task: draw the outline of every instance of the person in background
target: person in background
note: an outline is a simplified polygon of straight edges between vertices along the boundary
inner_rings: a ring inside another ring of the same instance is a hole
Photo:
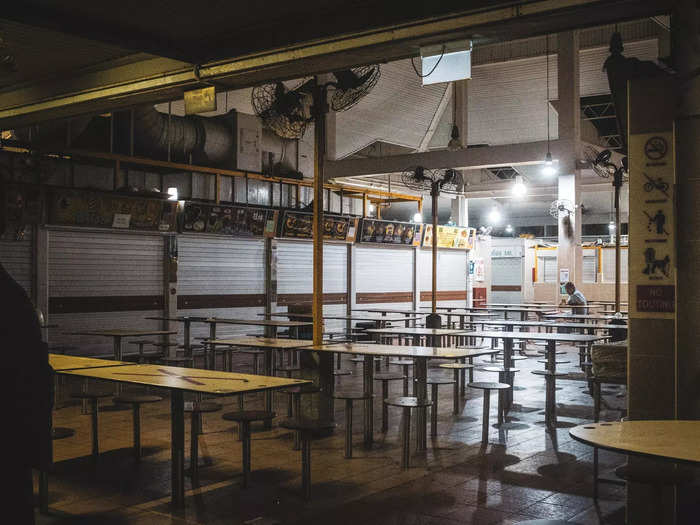
[[[569,297],[566,304],[571,305],[583,305],[579,308],[572,308],[572,314],[581,314],[588,315],[587,301],[585,297],[581,291],[577,290],[573,282],[568,281],[565,285],[565,289]]]
[[[2,433],[2,447],[5,457],[3,466],[6,470],[3,475],[7,482],[0,494],[0,508],[9,515],[13,516],[12,524],[34,524],[33,469],[47,469],[51,463],[51,414],[53,399],[53,371],[49,365],[47,345],[43,342],[38,318],[33,305],[23,288],[14,280],[0,264],[0,342],[2,379],[1,384],[6,427]],[[7,201],[4,183],[0,178],[0,236],[5,232]]]

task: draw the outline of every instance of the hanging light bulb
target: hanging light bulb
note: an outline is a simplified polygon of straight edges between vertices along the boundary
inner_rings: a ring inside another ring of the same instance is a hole
[[[448,144],[448,150],[453,151],[457,151],[463,148],[461,142],[459,128],[456,124],[453,124],[451,132],[451,138]]]
[[[523,183],[522,176],[518,175],[515,178],[515,182],[512,188],[512,193],[515,198],[523,198],[527,193],[527,186]]]
[[[178,188],[176,187],[169,187],[167,190],[167,194],[169,195],[168,200],[173,201],[177,201],[178,199]]]
[[[542,170],[542,174],[546,176],[551,176],[556,174],[556,169],[553,162],[552,156],[550,151],[548,151],[545,157],[545,161]]]
[[[610,232],[614,232],[616,228],[616,226],[614,222],[612,221],[610,221],[608,225],[608,228]]]
[[[500,211],[495,207],[493,207],[490,211],[488,215],[488,220],[490,224],[495,225],[500,223],[502,218]]]
[[[416,212],[413,216],[413,222],[416,223],[422,223],[423,217],[422,219],[422,215],[420,212]]]
[[[506,233],[511,233],[513,232],[513,228],[511,224],[507,224],[505,228]]]
[[[545,35],[546,43],[546,105],[547,112],[546,116],[547,120],[547,152],[545,158],[542,174],[546,176],[551,176],[556,174],[556,169],[554,166],[550,148],[550,142],[551,138],[550,131],[550,106],[549,99],[550,95],[549,84],[549,35]]]

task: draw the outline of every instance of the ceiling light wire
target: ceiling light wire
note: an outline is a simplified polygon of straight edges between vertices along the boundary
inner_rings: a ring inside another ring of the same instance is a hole
[[[441,61],[444,56],[446,47],[444,44],[442,47],[441,54],[437,61],[433,67],[430,72],[424,75],[419,72],[415,65],[414,59],[415,58],[411,57],[411,63],[415,73],[420,78],[425,78],[431,75],[437,68]]]

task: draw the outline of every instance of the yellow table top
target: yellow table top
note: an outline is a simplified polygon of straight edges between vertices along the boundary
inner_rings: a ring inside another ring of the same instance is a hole
[[[228,345],[233,345],[259,348],[280,349],[290,349],[313,345],[311,340],[288,339],[282,338],[250,337],[235,337],[237,338],[207,340],[208,344]]]
[[[700,462],[700,421],[672,420],[632,421],[608,423],[595,423],[577,426],[570,430],[570,435],[575,439],[584,443],[602,448],[636,455],[651,456],[675,461]]]
[[[55,371],[83,369],[119,366],[131,366],[133,363],[95,358],[72,356],[59,354],[49,353],[49,363]]]
[[[170,335],[176,334],[176,331],[152,330],[139,330],[117,329],[110,329],[106,330],[93,330],[74,332],[68,333],[71,335],[89,335],[96,336],[119,337],[136,337],[147,336]]]
[[[61,374],[86,377],[111,381],[146,385],[171,389],[220,395],[228,395],[246,392],[253,392],[286,388],[311,382],[305,380],[218,371],[157,365],[132,365],[122,367],[118,366],[87,369],[62,371]]]
[[[463,348],[408,346],[387,345],[379,344],[347,343],[340,343],[317,346],[304,347],[303,350],[320,352],[324,351],[349,354],[384,356],[422,357],[433,358],[455,358],[468,357],[474,349]]]
[[[421,336],[425,335],[430,336],[444,336],[455,335],[463,333],[463,329],[424,328],[422,327],[389,327],[391,328],[371,329],[364,330],[368,333],[390,335],[414,335]]]
[[[313,326],[313,322],[309,321],[291,321],[269,320],[232,319],[220,318],[208,318],[203,322],[210,323],[235,324],[238,325],[264,326],[279,327],[290,327]]]

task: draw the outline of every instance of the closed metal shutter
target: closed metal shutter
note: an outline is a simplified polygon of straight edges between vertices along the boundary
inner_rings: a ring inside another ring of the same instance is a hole
[[[357,307],[403,309],[411,309],[411,302],[413,287],[413,252],[412,248],[361,246],[356,247],[355,258],[355,270],[357,301]]]
[[[225,318],[264,319],[257,314],[264,312],[264,239],[240,239],[214,236],[182,234],[178,238],[178,277],[179,315],[210,316]],[[217,336],[236,335],[251,333],[263,333],[262,327],[222,324],[217,327]],[[209,326],[202,323],[192,323],[191,338],[209,336]],[[214,304],[246,304],[240,307],[215,307]],[[178,337],[181,341],[183,326],[178,322]],[[187,308],[188,304],[196,305],[196,308]],[[261,306],[250,306],[254,303]]]
[[[492,285],[491,302],[498,303],[522,303],[523,266],[523,257],[500,257],[498,258],[492,258]],[[511,290],[500,290],[495,287],[514,288]]]
[[[163,279],[163,236],[154,235],[108,232],[62,231],[49,231],[49,298],[51,322],[60,327],[52,333],[51,339],[56,343],[80,344],[81,354],[112,353],[111,339],[91,336],[68,336],[62,332],[105,329],[150,329],[158,327],[159,322],[143,319],[147,316],[162,315]],[[133,304],[138,304],[138,310],[128,309]],[[114,311],[97,311],[113,307]],[[154,304],[153,308],[147,309],[149,304]]]
[[[597,278],[597,250],[593,249],[593,250],[587,249],[589,250],[583,250],[583,273],[582,277],[584,283],[595,283]]]
[[[12,239],[0,239],[0,262],[13,279],[18,282],[26,292],[29,297],[32,298],[33,269],[32,254],[32,233],[29,228],[20,242]]]
[[[308,301],[310,306],[311,296],[313,292],[313,244],[308,242],[277,240],[277,290],[279,307],[277,311],[286,311],[286,302]],[[334,299],[341,300],[340,294],[347,294],[347,246],[343,244],[324,244],[323,268],[324,294],[334,294]],[[346,311],[346,306],[343,299],[343,304],[324,304],[324,314],[335,315],[344,315]],[[345,321],[329,320],[325,323],[324,331],[333,331],[342,329]]]
[[[468,266],[467,261],[467,252],[454,250],[438,250],[437,269],[437,292],[455,292],[455,298],[461,291],[465,295],[461,298],[447,299],[441,299],[438,295],[438,305],[443,306],[449,306],[464,307],[466,303],[467,279]],[[432,251],[428,249],[420,249],[418,257],[419,284],[422,292],[432,292]],[[421,306],[429,306],[432,302],[428,299],[421,302]]]
[[[605,248],[601,250],[602,262],[602,282],[615,283],[615,248]],[[624,283],[628,282],[628,251],[627,247],[621,247],[620,254],[621,261],[620,265],[621,269],[621,277],[620,282]]]

